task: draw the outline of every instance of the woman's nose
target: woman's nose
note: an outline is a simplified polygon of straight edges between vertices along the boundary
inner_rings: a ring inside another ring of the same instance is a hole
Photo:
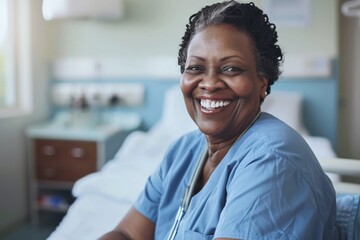
[[[203,79],[200,81],[199,86],[199,87],[208,91],[214,91],[225,87],[225,84],[221,78],[220,74],[217,71],[213,70],[205,73],[204,72]]]

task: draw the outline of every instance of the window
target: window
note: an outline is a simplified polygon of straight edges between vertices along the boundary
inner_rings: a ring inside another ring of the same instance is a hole
[[[19,5],[19,1],[9,0],[0,0],[0,118],[3,117],[21,115],[29,111],[29,83],[22,79],[23,77],[15,73],[23,73],[22,61],[15,61],[21,54],[22,50],[21,44],[27,40],[24,37],[23,30],[20,32],[22,36],[15,38],[15,34],[19,32],[15,29],[20,25],[14,21],[20,20],[15,15],[15,6]],[[20,16],[25,15],[22,13],[17,14]],[[15,65],[16,62],[20,64],[19,66]]]
[[[14,78],[12,75],[13,71],[11,70],[12,66],[13,48],[11,45],[12,41],[11,40],[12,23],[10,20],[10,7],[7,0],[0,0],[0,108],[11,108],[16,106],[15,95],[15,90],[14,85],[15,83]]]

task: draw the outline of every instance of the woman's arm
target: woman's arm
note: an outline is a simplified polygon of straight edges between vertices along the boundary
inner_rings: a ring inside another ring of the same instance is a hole
[[[133,240],[154,239],[155,224],[140,213],[134,208],[131,208],[129,211],[121,221],[115,228],[115,229],[107,233],[98,239],[100,240]]]

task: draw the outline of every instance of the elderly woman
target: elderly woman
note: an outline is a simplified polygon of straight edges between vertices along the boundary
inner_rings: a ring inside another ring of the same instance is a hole
[[[335,193],[330,181],[324,173],[312,151],[299,134],[278,119],[260,111],[260,106],[270,92],[270,86],[279,78],[279,67],[282,60],[282,52],[277,43],[277,34],[274,24],[270,23],[267,16],[252,3],[247,4],[231,1],[214,4],[206,7],[191,17],[182,41],[178,59],[182,75],[181,87],[188,112],[200,130],[185,135],[171,146],[160,166],[148,180],[144,190],[126,216],[113,231],[105,235],[101,239],[263,239],[336,239],[337,234],[335,224],[336,205]]]

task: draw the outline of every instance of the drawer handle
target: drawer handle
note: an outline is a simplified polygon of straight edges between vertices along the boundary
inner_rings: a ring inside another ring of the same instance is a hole
[[[45,156],[54,156],[55,154],[55,147],[51,146],[52,145],[48,145],[43,147],[43,151],[42,151]]]
[[[73,148],[71,151],[71,153],[72,157],[77,158],[83,158],[85,155],[85,150],[81,148]]]

